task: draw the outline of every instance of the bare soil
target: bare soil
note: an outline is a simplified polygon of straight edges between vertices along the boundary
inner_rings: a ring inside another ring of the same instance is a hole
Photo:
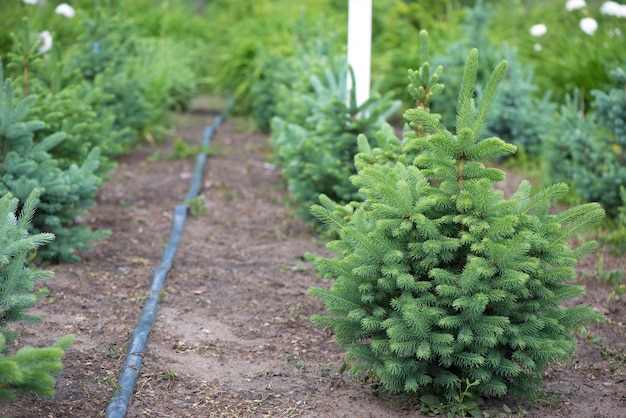
[[[251,130],[243,119],[228,118],[213,138],[213,148],[219,151],[208,159],[201,199],[205,212],[189,216],[173,267],[170,271],[126,417],[422,417],[418,407],[398,397],[377,394],[368,381],[361,381],[344,370],[343,350],[334,344],[331,335],[311,325],[310,315],[324,313],[323,304],[307,295],[308,287],[331,285],[317,277],[311,265],[304,260],[304,253],[327,254],[323,241],[310,226],[295,218],[280,171],[269,163],[268,137]],[[176,135],[160,144],[147,145],[120,160],[85,221],[95,229],[111,229],[113,235],[76,263],[46,267],[56,274],[44,283],[50,293],[33,312],[44,317],[44,323],[17,325],[21,335],[13,349],[26,345],[47,346],[66,334],[73,334],[77,341],[64,358],[64,370],[57,375],[55,399],[43,399],[20,393],[16,401],[0,403],[0,415],[12,417],[103,417],[117,386],[127,347],[147,297],[154,269],[158,266],[172,227],[173,209],[187,194],[196,159],[171,158],[175,136],[195,145],[200,142],[204,127],[211,124],[221,103],[203,99],[188,113],[175,115]],[[599,418],[626,417],[626,307],[623,300],[609,297],[614,288],[597,276],[596,256],[589,257],[580,265],[580,282],[586,286],[586,296],[573,303],[588,303],[606,315],[606,321],[588,327],[588,335],[581,335],[577,353],[570,363],[551,366],[545,377],[545,392],[538,405],[521,404],[511,399],[491,400],[485,416]],[[604,250],[605,269],[624,268],[625,260]],[[505,190],[517,184],[503,184]]]

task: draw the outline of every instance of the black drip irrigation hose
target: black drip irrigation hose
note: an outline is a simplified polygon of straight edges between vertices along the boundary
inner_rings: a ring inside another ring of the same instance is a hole
[[[204,151],[198,154],[190,188],[182,204],[175,206],[173,223],[170,237],[162,255],[161,264],[154,270],[150,288],[150,294],[143,308],[141,317],[132,335],[127,354],[118,382],[118,386],[113,397],[106,410],[106,418],[123,418],[126,414],[142,362],[149,333],[155,320],[159,302],[166,277],[172,266],[183,231],[187,215],[189,201],[197,197],[201,189],[203,173],[207,155]],[[211,125],[206,127],[203,134],[202,143],[204,149],[208,149],[212,137],[227,115],[232,105],[232,99],[230,99],[221,114],[217,116]]]

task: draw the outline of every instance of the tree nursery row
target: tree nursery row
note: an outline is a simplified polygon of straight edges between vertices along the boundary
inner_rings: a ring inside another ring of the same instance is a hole
[[[534,401],[542,387],[542,376],[549,365],[571,358],[576,348],[575,332],[603,316],[588,306],[563,306],[585,291],[573,283],[578,261],[601,246],[621,255],[626,248],[626,7],[611,1],[382,0],[373,2],[372,96],[362,104],[355,99],[354,73],[346,61],[347,1],[233,0],[191,1],[136,0],[16,1],[3,5],[0,38],[0,129],[2,144],[0,195],[1,236],[0,253],[0,397],[12,401],[21,390],[54,397],[55,378],[73,336],[62,336],[49,348],[16,347],[15,322],[46,321],[27,312],[47,294],[39,282],[51,275],[45,265],[79,262],[101,240],[111,239],[109,230],[93,230],[84,220],[118,158],[173,134],[169,126],[170,111],[185,111],[193,98],[206,94],[234,98],[233,112],[250,120],[256,130],[267,133],[274,164],[280,168],[298,217],[314,226],[336,257],[309,256],[320,277],[334,281],[331,288],[310,288],[310,296],[324,302],[328,313],[311,318],[316,325],[329,329],[352,363],[352,373],[372,376],[386,392],[412,394],[430,410],[462,415],[478,413],[476,398],[511,396]],[[495,187],[510,171],[527,178],[510,197]],[[613,274],[614,297],[621,298],[625,283],[623,271]]]

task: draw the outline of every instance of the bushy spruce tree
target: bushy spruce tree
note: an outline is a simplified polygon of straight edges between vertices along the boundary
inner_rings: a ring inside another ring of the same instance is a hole
[[[485,166],[482,162],[512,154],[516,148],[495,137],[483,137],[485,122],[507,67],[504,61],[496,67],[487,83],[479,106],[475,105],[474,92],[479,53],[473,49],[467,60],[458,98],[455,134],[441,125],[439,118],[418,105],[404,114],[415,133],[405,136],[403,148],[416,151],[408,160],[384,158],[382,163],[376,159],[386,151],[370,147],[366,137],[360,136],[361,161],[352,180],[366,199],[351,213],[324,195],[311,212],[335,231],[339,238],[328,243],[328,248],[337,254],[335,258],[312,257],[321,277],[336,279],[330,288],[311,288],[310,294],[326,303],[327,314],[313,317],[314,324],[332,330],[337,343],[347,347],[347,357],[353,361],[353,372],[368,372],[387,392],[436,396],[443,405],[459,404],[467,394],[483,397],[513,396],[532,399],[541,388],[543,371],[551,364],[571,358],[577,344],[572,334],[579,326],[602,317],[588,306],[563,307],[561,303],[584,293],[583,287],[570,284],[577,260],[597,247],[591,240],[572,250],[567,240],[603,218],[604,212],[598,204],[590,203],[555,214],[550,211],[551,204],[567,192],[567,186],[559,183],[532,195],[530,183],[524,182],[509,200],[493,184],[504,179],[503,171]]]
[[[574,192],[586,202],[596,201],[602,204],[610,218],[617,218],[623,202],[621,188],[626,186],[626,72],[624,68],[617,68],[610,72],[611,84],[604,90],[593,90],[592,94],[594,98],[589,112],[585,113],[581,107],[582,99],[576,90],[561,107],[559,116],[551,131],[545,133],[546,153],[549,163],[548,172],[554,180],[567,182],[573,187]]]
[[[113,159],[128,150],[137,138],[136,132],[128,128],[116,127],[115,118],[112,110],[105,105],[112,100],[112,96],[106,96],[101,89],[95,87],[84,79],[78,70],[69,71],[59,47],[55,47],[44,55],[37,51],[38,41],[31,33],[28,22],[24,22],[19,32],[12,34],[13,48],[7,55],[7,77],[12,79],[15,84],[17,94],[23,97],[32,95],[37,97],[29,111],[30,119],[43,121],[46,125],[34,134],[33,142],[38,143],[48,136],[63,131],[66,139],[49,151],[62,169],[68,169],[72,164],[82,162],[93,148],[97,147],[101,150],[97,173],[103,177],[114,165]]]
[[[2,227],[0,231],[0,400],[15,398],[14,390],[28,391],[45,396],[53,396],[55,379],[51,375],[62,368],[61,359],[74,340],[72,336],[65,336],[51,347],[43,348],[25,347],[12,354],[7,351],[6,344],[11,342],[17,337],[17,333],[8,329],[9,323],[27,321],[38,321],[42,318],[27,314],[26,310],[31,307],[46,294],[45,289],[35,291],[34,286],[37,281],[51,276],[52,272],[33,269],[25,265],[32,252],[55,237],[51,234],[45,233],[29,235],[29,224],[35,211],[39,194],[35,189],[21,205],[20,217],[16,215],[20,202],[10,194],[5,194],[0,200],[0,220]]]
[[[64,170],[59,167],[57,161],[50,155],[49,151],[64,140],[64,133],[56,132],[37,143],[33,141],[35,132],[45,126],[43,122],[35,120],[27,120],[26,116],[36,97],[30,96],[17,100],[15,93],[15,87],[11,79],[5,79],[0,65],[0,138],[2,149],[0,156],[0,197],[10,193],[23,203],[34,189],[42,190],[39,207],[34,216],[31,228],[32,233],[47,232],[55,233],[56,240],[40,249],[38,255],[49,261],[60,262],[78,260],[76,250],[90,250],[93,243],[109,235],[109,231],[104,230],[92,232],[87,225],[76,225],[76,218],[86,214],[86,208],[95,204],[93,199],[103,180],[95,174],[99,164],[99,149],[95,148],[91,150],[81,165],[74,164]]]

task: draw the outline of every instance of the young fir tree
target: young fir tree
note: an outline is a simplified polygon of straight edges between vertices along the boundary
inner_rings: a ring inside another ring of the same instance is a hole
[[[605,91],[595,89],[591,92],[594,98],[591,107],[591,111],[585,114],[580,105],[582,101],[579,92],[574,91],[561,108],[558,120],[546,134],[545,141],[549,175],[555,180],[567,182],[573,187],[575,193],[585,202],[594,201],[601,203],[607,212],[608,217],[614,219],[620,216],[620,207],[624,205],[621,189],[626,185],[626,72],[624,68],[618,68],[610,72],[611,83]]]
[[[302,216],[309,217],[308,208],[317,201],[318,194],[323,193],[343,203],[360,198],[357,188],[348,180],[355,171],[352,162],[357,151],[356,138],[359,134],[371,135],[382,126],[385,122],[399,107],[399,103],[392,101],[389,96],[373,96],[361,104],[357,104],[355,90],[348,87],[348,75],[354,84],[354,73],[343,59],[332,69],[327,69],[323,80],[315,76],[309,78],[314,94],[301,93],[299,99],[308,104],[310,112],[305,119],[297,123],[289,123],[279,117],[274,117],[271,122],[272,134],[270,141],[289,188],[299,205],[308,210]]]
[[[39,206],[33,218],[31,229],[33,233],[50,232],[55,234],[56,239],[39,250],[38,255],[44,259],[56,262],[77,261],[76,250],[90,250],[92,244],[108,236],[111,231],[104,230],[92,232],[87,225],[76,225],[76,217],[86,214],[86,208],[94,204],[93,196],[102,184],[102,179],[95,174],[99,164],[99,148],[92,149],[80,166],[75,164],[64,170],[59,167],[57,162],[48,152],[65,139],[63,133],[57,132],[36,143],[33,141],[35,132],[45,126],[40,120],[24,120],[36,97],[30,96],[17,101],[15,93],[15,87],[11,79],[4,80],[2,68],[0,64],[0,140],[1,144],[0,161],[0,196],[10,193],[23,203],[34,189],[42,190]]]
[[[56,46],[43,55],[36,50],[41,41],[33,36],[26,20],[19,31],[12,34],[13,45],[11,50],[7,55],[7,77],[12,79],[16,88],[16,94],[22,97],[32,95],[38,98],[29,110],[30,119],[41,120],[46,126],[36,132],[33,139],[36,144],[56,132],[64,131],[65,139],[50,150],[62,170],[84,160],[93,148],[97,147],[101,150],[97,174],[103,176],[114,167],[113,159],[125,152],[136,139],[136,134],[130,129],[115,129],[115,117],[111,109],[103,104],[112,99],[103,94],[102,90],[83,79],[79,70],[69,71],[63,57],[60,48]]]
[[[51,375],[62,368],[61,359],[74,340],[72,336],[66,336],[50,347],[44,348],[25,347],[12,354],[7,351],[6,344],[11,342],[17,337],[17,333],[7,328],[10,323],[20,321],[38,321],[42,319],[24,312],[46,294],[45,289],[34,291],[35,282],[50,276],[51,272],[28,268],[25,264],[32,252],[55,237],[46,233],[29,235],[29,224],[35,211],[38,200],[39,192],[35,189],[23,203],[19,219],[16,215],[19,201],[8,193],[0,199],[0,218],[2,227],[0,229],[0,399],[15,399],[14,390],[23,390],[46,396],[53,396],[55,379]]]
[[[479,54],[473,49],[467,60],[458,99],[455,134],[441,125],[437,116],[419,106],[404,113],[414,132],[405,136],[403,148],[417,151],[406,163],[401,158],[376,160],[385,150],[371,149],[365,137],[360,137],[361,159],[353,180],[366,198],[348,217],[331,199],[320,195],[321,204],[311,208],[314,215],[331,227],[339,238],[327,245],[337,256],[333,258],[313,257],[320,276],[336,279],[331,288],[311,288],[310,293],[324,302],[329,314],[312,317],[315,324],[332,330],[337,343],[347,347],[347,357],[354,361],[353,372],[368,372],[389,392],[436,396],[443,404],[461,403],[464,395],[499,397],[507,395],[533,399],[542,385],[542,374],[550,364],[571,358],[577,342],[571,334],[581,325],[602,317],[588,306],[562,307],[561,302],[583,294],[583,287],[565,283],[573,278],[576,261],[597,247],[591,240],[572,250],[567,240],[603,218],[604,212],[598,204],[590,203],[554,215],[550,210],[551,203],[568,192],[565,184],[552,185],[533,196],[529,182],[524,182],[509,200],[493,184],[504,179],[503,171],[487,167],[481,162],[511,154],[516,148],[498,138],[481,136],[489,110],[506,70],[506,61],[498,65],[487,82],[478,108],[473,98]]]

